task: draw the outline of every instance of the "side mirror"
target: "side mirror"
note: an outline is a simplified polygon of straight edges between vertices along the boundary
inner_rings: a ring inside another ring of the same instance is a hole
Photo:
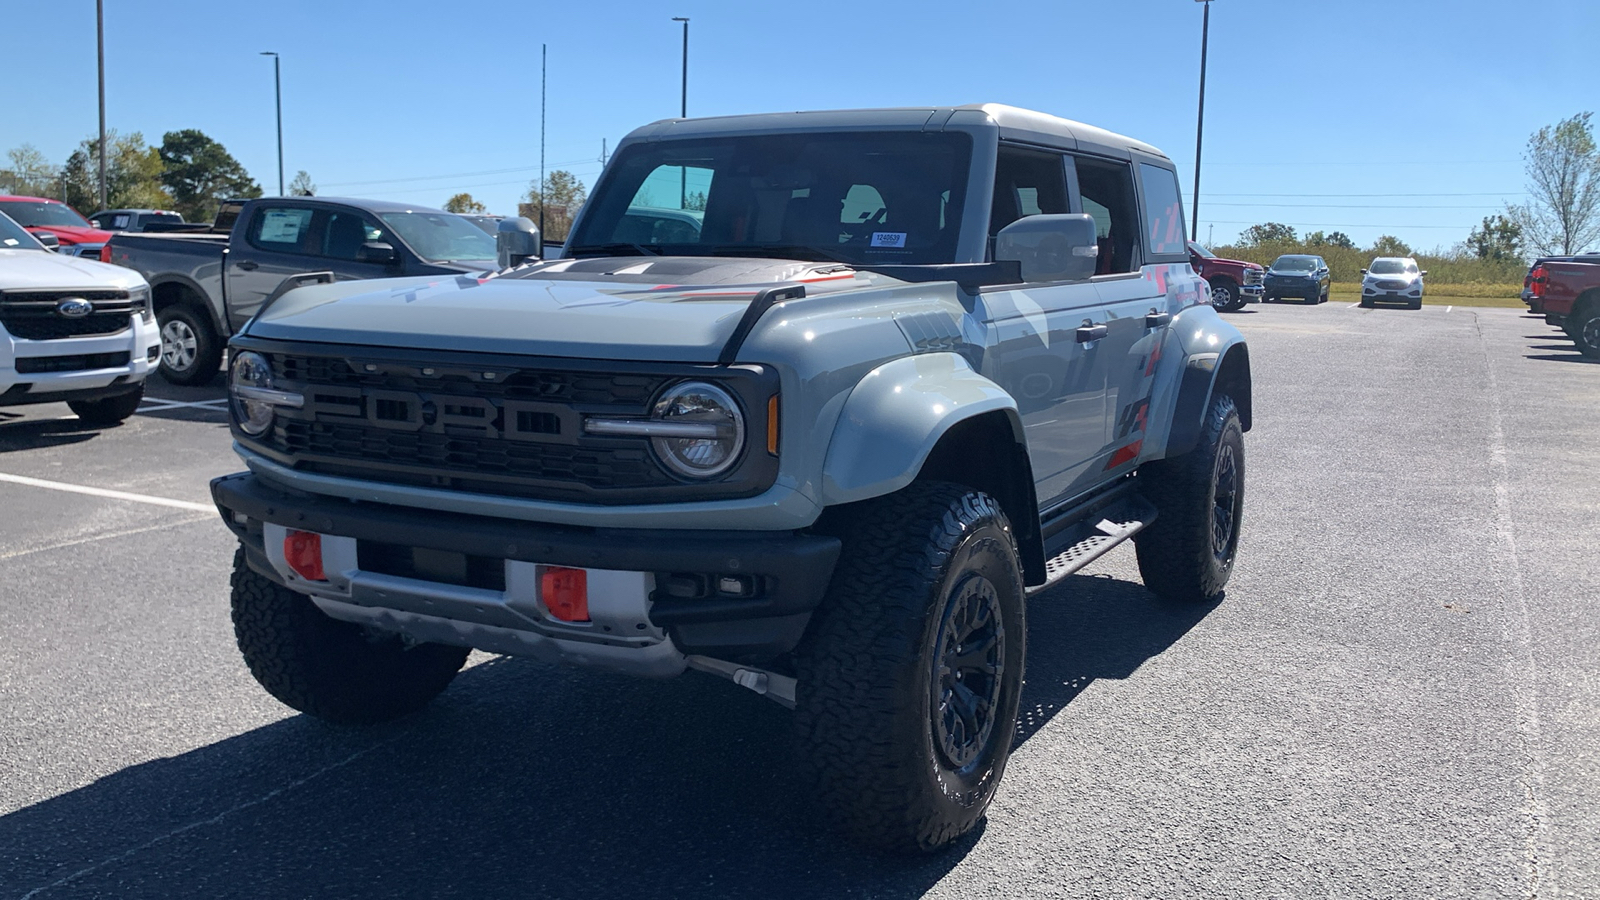
[[[498,263],[501,269],[507,269],[521,264],[531,259],[539,259],[542,254],[542,236],[537,226],[529,218],[520,216],[502,219],[497,225],[496,240]]]
[[[1075,214],[1051,214],[1027,216],[1004,227],[995,238],[994,258],[998,261],[1014,260],[1019,262],[1024,283],[1084,280],[1093,276],[1096,270],[1099,250],[1094,219],[1089,214]]]
[[[40,241],[47,249],[53,251],[58,250],[59,246],[59,238],[51,232],[39,232],[34,234],[34,237]]]
[[[392,265],[398,262],[398,254],[393,246],[385,242],[369,242],[364,243],[357,251],[356,258],[357,262],[387,265]]]
[[[1360,275],[1364,276],[1368,274],[1368,270],[1364,268],[1360,270]]]
[[[1428,274],[1427,270],[1421,270],[1419,274],[1421,276],[1425,276]]]

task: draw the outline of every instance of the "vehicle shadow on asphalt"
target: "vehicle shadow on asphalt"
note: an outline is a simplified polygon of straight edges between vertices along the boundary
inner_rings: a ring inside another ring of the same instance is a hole
[[[0,453],[49,448],[81,443],[93,439],[103,431],[113,430],[116,426],[111,427],[88,425],[75,418],[41,419],[22,419],[14,414],[0,413]]]
[[[1526,354],[1525,358],[1534,360],[1591,364],[1600,364],[1600,359],[1594,359],[1586,357],[1579,353],[1571,353],[1567,354]]]
[[[1074,576],[1029,600],[1029,640],[1025,687],[1018,724],[1018,746],[1027,741],[1096,679],[1127,679],[1146,661],[1172,646],[1225,599],[1225,594],[1211,604],[1178,604],[1160,599],[1137,583],[1101,576]]]
[[[824,827],[790,744],[788,711],[730,684],[695,672],[663,683],[563,669],[528,661],[496,659],[468,670],[430,708],[406,721],[368,729],[337,728],[297,715],[174,757],[131,766],[81,788],[0,817],[0,897],[66,881],[38,896],[205,897],[583,896],[611,897],[919,897],[928,891],[981,840],[981,830],[940,856],[888,859],[863,852]],[[1096,678],[1124,678],[1193,627],[1210,608],[1170,608],[1135,584],[1097,577],[1075,577],[1032,600],[1024,741]]]

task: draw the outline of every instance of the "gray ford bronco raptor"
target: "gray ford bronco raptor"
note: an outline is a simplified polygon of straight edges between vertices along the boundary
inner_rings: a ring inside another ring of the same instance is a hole
[[[1209,307],[1207,285],[1191,270],[1173,162],[1145,143],[1051,116],[994,104],[957,107],[798,113],[655,122],[628,135],[598,181],[559,259],[540,259],[538,234],[525,219],[502,223],[496,272],[307,286],[279,292],[231,343],[232,438],[249,471],[213,481],[214,500],[238,540],[231,603],[238,643],[255,678],[286,705],[334,722],[378,722],[416,711],[447,686],[474,648],[662,678],[700,669],[793,708],[796,733],[827,815],[863,841],[889,850],[937,850],[974,828],[996,792],[1012,749],[1026,654],[1026,599],[1130,538],[1147,587],[1172,602],[1213,603],[1229,578],[1239,537],[1252,387],[1245,341]]]

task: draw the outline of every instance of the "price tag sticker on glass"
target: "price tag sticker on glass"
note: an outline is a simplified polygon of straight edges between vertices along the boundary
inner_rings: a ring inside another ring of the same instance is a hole
[[[870,246],[876,248],[904,248],[906,244],[906,233],[900,232],[873,232],[871,239]]]

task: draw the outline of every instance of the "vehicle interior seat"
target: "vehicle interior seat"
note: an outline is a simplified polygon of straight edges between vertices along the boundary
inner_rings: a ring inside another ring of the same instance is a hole
[[[360,249],[366,241],[366,230],[362,221],[355,216],[335,214],[329,224],[324,254],[329,257],[343,259],[355,259]]]

